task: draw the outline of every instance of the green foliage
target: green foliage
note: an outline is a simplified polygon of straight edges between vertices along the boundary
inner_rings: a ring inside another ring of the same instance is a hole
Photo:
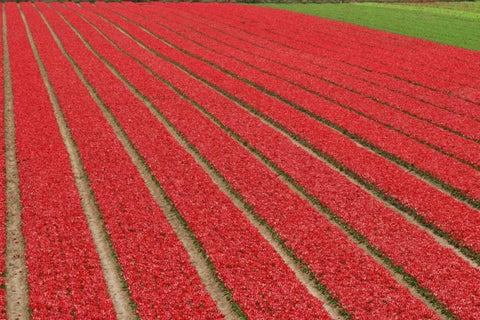
[[[269,3],[259,4],[262,6],[287,10],[356,24],[371,28],[378,29],[460,47],[476,50],[480,50],[480,2],[456,2],[454,3],[373,3],[303,4],[297,3],[293,4],[277,4]]]

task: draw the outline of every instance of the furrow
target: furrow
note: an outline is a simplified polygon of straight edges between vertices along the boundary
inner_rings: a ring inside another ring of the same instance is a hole
[[[6,293],[6,314],[9,319],[30,319],[29,307],[27,277],[27,272],[25,260],[25,242],[22,231],[22,209],[19,185],[19,178],[16,154],[15,123],[15,119],[10,60],[7,25],[7,18],[4,3],[2,6],[2,28],[3,50],[4,107],[5,162],[6,188],[6,230],[5,267],[6,277],[5,281]]]
[[[3,5],[0,10],[2,11],[0,15],[0,32],[2,39],[2,44],[0,44],[0,57],[2,57],[2,63],[0,63],[0,118],[1,116],[0,125],[0,222],[0,275],[0,316],[6,319],[6,304],[5,281],[5,260],[6,238],[6,180],[5,176],[6,172],[5,145],[5,92],[4,72],[3,55],[4,55],[3,40],[4,35],[3,30],[3,21],[5,18],[3,12]]]

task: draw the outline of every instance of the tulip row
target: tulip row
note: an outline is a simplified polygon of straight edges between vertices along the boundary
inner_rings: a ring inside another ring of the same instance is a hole
[[[221,10],[207,6],[196,6],[195,9],[196,16],[206,15],[214,13],[218,22],[222,19],[226,22],[234,21],[236,19],[244,24],[251,22],[257,24],[261,23],[266,24],[281,23],[288,27],[287,33],[290,30],[303,31],[308,27],[312,33],[319,34],[331,38],[337,34],[341,36],[350,43],[358,43],[359,45],[372,47],[377,46],[381,46],[393,51],[393,49],[403,49],[412,60],[404,59],[407,57],[399,57],[407,61],[414,61],[426,66],[428,63],[427,56],[438,61],[438,68],[456,65],[462,68],[479,69],[480,65],[480,60],[474,51],[460,49],[448,46],[438,45],[434,45],[430,42],[417,38],[399,36],[391,33],[357,26],[346,23],[306,16],[293,15],[290,13],[282,11],[276,11],[276,14],[264,15],[269,9],[263,9],[238,7],[232,6]],[[178,12],[179,16],[192,10],[191,6],[186,5]],[[398,50],[396,50],[395,54],[399,55]],[[271,32],[276,32],[271,28]]]
[[[443,181],[448,185],[464,193],[480,202],[480,186],[477,181],[470,177],[477,175],[477,170],[467,164],[438,151],[429,144],[424,144],[413,140],[408,136],[391,127],[359,115],[352,110],[347,109],[339,111],[340,106],[292,86],[274,77],[269,77],[243,65],[231,64],[228,70],[233,75],[243,74],[244,80],[252,82],[262,91],[269,91],[271,96],[279,96],[290,104],[294,104],[295,108],[314,118],[319,117],[323,120],[329,122],[354,135],[360,140],[364,140],[367,144],[386,152],[389,156],[414,166],[426,175],[432,175],[434,179]],[[179,37],[167,32],[158,25],[149,21],[142,20],[165,39],[181,48],[187,48],[189,53],[192,49],[192,45]],[[458,144],[451,143],[449,149],[453,152],[463,149],[462,154],[472,162],[478,162],[478,157],[463,147],[462,138],[453,135]],[[434,137],[430,134],[429,136],[443,146],[449,144],[450,138],[441,142],[440,136]],[[479,147],[477,143],[470,141],[468,143],[475,149]],[[344,94],[349,94],[347,90],[337,91],[340,97]],[[203,55],[196,55],[200,60],[204,60]],[[253,99],[254,97],[249,96],[241,99]],[[215,64],[216,61],[205,60]],[[239,85],[246,86],[238,81]],[[403,114],[404,119],[409,117]],[[223,89],[222,84],[217,85]],[[435,162],[430,161],[435,158]]]
[[[336,97],[343,95],[335,94],[340,91],[354,99],[356,93],[369,99],[362,99],[365,108],[370,106],[365,113],[382,122],[390,123],[400,129],[405,128],[404,132],[408,132],[409,128],[405,124],[405,120],[424,126],[421,122],[410,119],[402,113],[406,113],[430,123],[434,126],[449,130],[473,139],[480,139],[480,123],[473,118],[449,111],[444,108],[433,107],[413,98],[393,92],[388,89],[350,75],[346,75],[335,69],[315,66],[302,59],[294,59],[290,56],[273,52],[267,48],[261,48],[249,43],[225,34],[212,24],[205,24],[185,19],[180,19],[173,13],[165,12],[161,15],[147,13],[149,18],[176,32],[186,39],[196,43],[207,49],[213,58],[218,58],[228,64],[230,60],[224,58],[227,57],[263,72],[286,80],[293,84],[341,103]],[[390,110],[379,105],[379,102],[398,111]],[[401,117],[403,121],[399,122],[393,121],[394,117]],[[346,93],[337,87],[350,91]]]
[[[111,319],[115,317],[112,304],[109,299],[99,259],[83,212],[79,195],[76,188],[68,154],[61,137],[51,104],[36,61],[19,11],[14,3],[5,4],[14,106],[16,133],[16,146],[22,207],[22,228],[26,245],[25,251],[28,274],[30,308],[33,317],[44,319],[62,318],[68,315],[80,318],[94,318]]]
[[[87,186],[101,216],[105,235],[132,310],[141,318],[222,318],[228,313],[240,318],[329,318],[340,315],[351,319],[435,319],[443,316],[464,319],[480,317],[480,271],[474,264],[480,262],[479,211],[452,197],[454,190],[470,202],[480,203],[480,185],[471,177],[477,175],[480,131],[480,111],[467,110],[466,106],[478,107],[476,88],[480,58],[462,51],[339,23],[259,8],[216,4],[114,4],[6,3],[6,21],[15,117],[15,130],[30,311],[33,318],[113,318],[121,316],[105,266],[100,262],[84,210],[79,183]],[[0,153],[0,185],[5,190],[4,153]],[[0,283],[0,315],[5,312],[4,278]],[[435,68],[419,56],[444,57]],[[4,193],[0,194],[0,214],[6,212]],[[71,168],[79,165],[86,175],[75,176]],[[0,152],[4,150],[3,122],[0,126]],[[431,80],[423,74],[426,69],[440,76]],[[464,89],[468,97],[462,96],[449,82]],[[318,40],[301,34],[308,27]],[[408,172],[408,168],[425,177],[427,182]],[[0,272],[4,271],[5,257],[0,255]],[[426,49],[418,56],[409,47]],[[0,252],[5,246],[5,238],[0,237]],[[470,85],[465,84],[468,74],[472,74]],[[441,191],[432,182],[444,184]]]
[[[343,165],[355,173],[359,175],[368,183],[373,183],[381,190],[399,201],[404,205],[414,207],[419,214],[442,229],[453,235],[455,239],[464,245],[472,247],[480,253],[480,239],[474,235],[475,226],[480,224],[480,219],[474,210],[439,191],[435,188],[407,173],[393,164],[356,146],[350,147],[351,141],[337,134],[338,138],[343,142],[333,140],[329,143],[321,143],[317,148]],[[413,193],[402,186],[407,184],[413,187],[417,191]],[[276,71],[279,65],[268,68],[272,72]],[[302,136],[317,146],[315,138],[310,141],[307,137]],[[345,158],[345,154],[356,154],[356,156]],[[436,199],[431,202],[424,202],[425,198]],[[220,45],[217,43],[213,46],[217,51]],[[202,43],[208,43],[208,39],[202,38]],[[376,169],[380,167],[385,167],[383,172]],[[264,66],[269,64],[257,58],[257,61],[264,62]],[[238,55],[231,55],[237,59]],[[389,176],[385,172],[391,172]],[[255,63],[253,58],[251,63]],[[215,36],[220,35],[216,32]],[[331,150],[336,148],[338,151]]]
[[[407,81],[418,83],[431,89],[448,93],[459,94],[457,88],[466,86],[473,89],[471,98],[479,104],[480,92],[480,79],[476,74],[470,75],[463,72],[462,65],[450,64],[448,59],[444,64],[439,58],[438,66],[417,62],[421,58],[408,59],[409,54],[413,55],[414,51],[408,46],[403,46],[399,48],[389,48],[390,41],[385,42],[380,45],[378,41],[376,46],[369,44],[362,44],[365,35],[352,34],[337,31],[343,29],[348,29],[348,25],[340,28],[326,28],[314,23],[302,23],[302,19],[294,19],[292,14],[277,13],[278,17],[274,22],[262,21],[262,12],[269,9],[252,10],[232,6],[224,10],[219,10],[214,14],[209,10],[210,16],[214,16],[216,21],[221,21],[235,28],[241,22],[242,29],[252,33],[264,34],[266,39],[273,40],[310,53],[319,54],[326,53],[341,60],[356,64],[376,72],[403,79]],[[279,32],[272,27],[280,22],[289,27]],[[429,72],[433,70],[439,77],[430,77]],[[309,31],[308,35],[300,30],[305,30],[308,25]],[[260,32],[265,29],[269,32]],[[385,55],[387,49],[389,54]],[[438,45],[430,44],[437,47]]]

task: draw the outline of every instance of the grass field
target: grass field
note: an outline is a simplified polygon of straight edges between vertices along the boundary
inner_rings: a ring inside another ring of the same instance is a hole
[[[260,4],[263,6],[288,10],[340,21],[348,22],[367,27],[430,40],[437,42],[480,51],[480,2],[456,2],[454,3],[402,4],[376,3],[353,3],[331,4]]]

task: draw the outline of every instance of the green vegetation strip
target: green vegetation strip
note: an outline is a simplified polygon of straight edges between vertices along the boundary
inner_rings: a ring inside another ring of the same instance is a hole
[[[429,40],[441,43],[474,50],[480,50],[480,2],[457,2],[453,3],[403,4],[373,3],[303,4],[299,3],[280,4],[270,3],[258,4],[261,6],[286,10],[355,24],[375,29],[383,30],[395,33]]]

